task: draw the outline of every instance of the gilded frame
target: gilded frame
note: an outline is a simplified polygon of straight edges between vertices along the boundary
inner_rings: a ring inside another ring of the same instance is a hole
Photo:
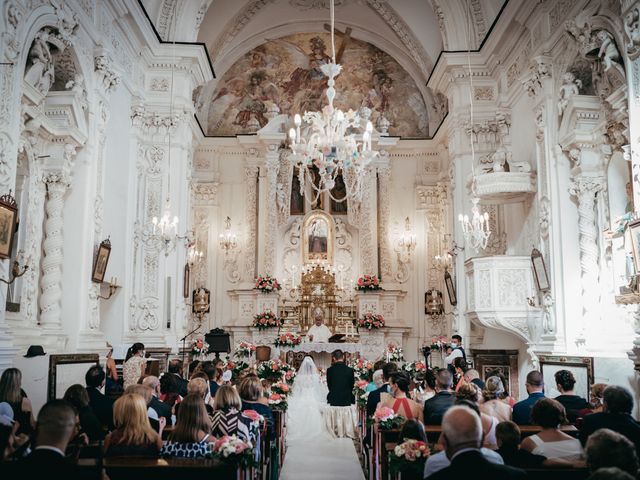
[[[317,263],[325,261],[332,266],[334,259],[334,249],[335,225],[332,217],[323,211],[319,210],[313,210],[305,216],[302,226],[302,254],[303,264]],[[319,236],[318,244],[314,241],[314,245],[318,245],[320,252],[313,252],[309,249],[314,246],[310,244],[311,240],[311,229],[316,227],[320,228],[320,232],[324,233],[322,226],[323,222],[326,227],[326,253],[322,247],[322,236]]]
[[[99,365],[99,354],[51,354],[49,360],[49,366],[47,392],[47,399],[50,400],[63,397],[64,392],[62,387],[61,383],[65,383],[66,387],[76,383],[84,384],[84,375],[89,368],[94,365]],[[78,372],[76,372],[79,376],[72,381],[68,380],[68,375],[60,374],[63,372],[58,372],[59,368],[65,365],[78,365],[76,369],[83,368]]]

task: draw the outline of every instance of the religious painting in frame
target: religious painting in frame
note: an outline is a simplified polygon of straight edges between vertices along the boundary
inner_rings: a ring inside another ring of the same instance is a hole
[[[537,286],[539,291],[544,292],[550,290],[550,285],[549,281],[545,262],[542,254],[537,248],[533,248],[531,255],[531,259],[532,263],[533,271]]]
[[[445,271],[444,278],[447,291],[450,303],[453,307],[457,305],[457,298],[455,286],[453,282],[453,278],[451,276],[448,271]]]
[[[49,360],[47,397],[49,401],[58,398],[62,398],[67,388],[75,384],[85,385],[85,375],[89,368],[95,365],[99,365],[99,354],[51,354]]]
[[[17,205],[14,198],[11,194],[0,196],[0,259],[7,259],[11,257],[12,248],[15,235],[18,216],[18,212]]]
[[[92,271],[92,275],[91,280],[95,283],[103,283],[110,255],[111,250],[111,246],[110,239],[108,238],[101,242],[98,248]]]
[[[576,381],[574,390],[576,394],[588,400],[590,399],[590,387],[594,382],[594,378],[593,357],[544,356],[540,356],[540,370],[543,375],[544,387],[544,392],[547,397],[554,398],[561,394],[557,389],[554,374],[560,370],[567,370],[574,374]]]
[[[627,224],[627,228],[629,232],[631,240],[634,265],[636,275],[640,274],[640,219]]]
[[[303,222],[302,236],[303,260],[303,264],[318,263],[325,262],[330,265],[333,264],[333,259],[334,223],[332,217],[323,211],[317,210],[313,210],[307,214]]]

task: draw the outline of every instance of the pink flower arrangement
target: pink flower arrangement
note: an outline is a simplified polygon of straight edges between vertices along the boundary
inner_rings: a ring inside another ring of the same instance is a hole
[[[360,328],[364,328],[368,330],[371,330],[383,328],[385,325],[384,317],[379,314],[375,314],[371,312],[367,312],[358,320],[358,324]]]
[[[369,382],[365,380],[360,380],[355,383],[353,392],[356,402],[359,407],[366,407],[366,405],[369,393],[365,390]]]
[[[395,413],[392,408],[386,407],[383,406],[376,410],[374,416],[376,420],[380,421],[384,421],[392,419],[395,415]]]
[[[272,277],[269,274],[264,276],[258,276],[255,280],[254,290],[257,289],[264,293],[270,293],[274,291],[278,291],[281,290],[281,286],[276,278]]]
[[[390,471],[395,474],[400,473],[406,474],[410,471],[414,471],[421,474],[423,471],[425,462],[430,453],[428,445],[421,441],[410,439],[396,446],[390,454],[389,460],[390,464]]]
[[[271,386],[271,391],[272,393],[276,393],[282,395],[288,395],[290,391],[290,387],[285,383],[281,382],[277,383],[276,383]]]
[[[373,363],[364,359],[365,358],[360,357],[351,363],[350,367],[354,369],[354,373],[359,379],[368,381],[368,382],[372,380],[373,373]]]
[[[253,446],[251,442],[245,442],[239,439],[235,435],[231,436],[225,435],[216,440],[212,446],[212,452],[214,457],[219,459],[226,463],[230,463],[236,465],[240,465],[244,467],[249,466],[255,466],[256,464],[253,452]]]
[[[272,381],[277,382],[281,381],[282,377],[286,375],[292,368],[287,364],[283,362],[278,359],[268,360],[270,361],[261,362],[257,369],[257,374],[260,378],[265,379]]]
[[[235,353],[236,357],[250,357],[256,350],[256,345],[252,343],[248,342],[240,342],[237,347]]]
[[[191,351],[193,355],[205,355],[208,353],[209,349],[209,345],[205,342],[203,338],[200,337],[195,339],[192,344],[192,349]]]
[[[374,415],[374,419],[378,424],[381,429],[395,429],[400,427],[404,422],[405,418],[401,416],[396,414],[391,408],[387,407],[380,407],[375,411]]]
[[[256,412],[255,410],[246,410],[242,412],[244,416],[250,419],[252,424],[257,428],[259,428],[260,424],[265,422],[264,421],[264,417]]]
[[[284,377],[286,382],[290,385],[293,384],[294,381],[297,374],[295,370],[292,369],[286,372]]]
[[[386,353],[387,361],[397,361],[399,362],[404,361],[403,352],[402,348],[394,344],[391,343],[387,345]]]
[[[268,400],[270,408],[277,410],[286,411],[288,404],[287,406],[286,396],[277,393],[273,393],[269,396]]]
[[[432,336],[431,342],[430,346],[431,350],[436,351],[444,350],[448,347],[447,338],[446,336],[442,335],[438,336]]]
[[[403,365],[402,369],[409,373],[413,378],[417,374],[426,372],[427,368],[426,364],[422,361],[416,361],[414,362],[410,362]]]
[[[302,343],[302,339],[301,336],[291,332],[287,332],[278,336],[275,341],[275,346],[278,347],[293,347],[298,345]]]
[[[259,314],[255,315],[253,323],[254,327],[260,330],[271,328],[278,327],[282,325],[282,320],[275,315],[272,311],[268,310]]]
[[[382,289],[379,279],[376,275],[365,274],[357,279],[356,290],[364,291],[373,290],[378,290]]]

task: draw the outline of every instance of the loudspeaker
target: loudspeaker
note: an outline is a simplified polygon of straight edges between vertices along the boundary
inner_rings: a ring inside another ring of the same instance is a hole
[[[221,352],[228,353],[231,351],[230,344],[230,339],[229,334],[222,329],[212,329],[209,333],[205,334],[205,341],[209,346],[209,353],[219,353]]]

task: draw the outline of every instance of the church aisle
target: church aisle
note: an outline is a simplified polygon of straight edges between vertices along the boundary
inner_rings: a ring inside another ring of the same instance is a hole
[[[364,475],[352,440],[348,438],[332,439],[319,439],[303,442],[296,442],[288,447],[280,479],[285,480],[296,480],[302,478],[306,480],[364,480]]]

